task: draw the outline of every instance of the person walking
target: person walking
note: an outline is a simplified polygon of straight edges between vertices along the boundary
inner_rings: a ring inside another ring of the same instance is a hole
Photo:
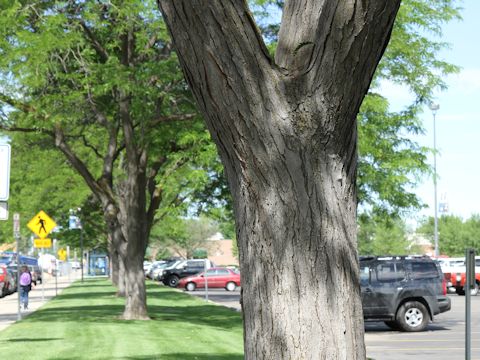
[[[27,266],[22,266],[21,270],[20,281],[20,301],[22,306],[23,304],[23,309],[26,310],[28,309],[28,298],[30,290],[31,290],[32,276]]]

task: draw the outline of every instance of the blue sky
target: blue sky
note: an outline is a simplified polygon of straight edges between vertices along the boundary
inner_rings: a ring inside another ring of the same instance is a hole
[[[436,117],[438,191],[438,199],[446,198],[449,208],[448,213],[466,218],[474,214],[480,214],[480,55],[478,17],[480,13],[480,0],[466,0],[461,3],[464,9],[462,13],[463,21],[454,21],[444,27],[442,40],[451,44],[451,48],[442,52],[439,57],[462,68],[460,74],[449,76],[445,80],[449,88],[445,91],[436,93],[434,101],[440,105]],[[423,182],[415,191],[428,207],[420,212],[418,216],[434,216],[434,191],[432,178],[425,178]],[[433,148],[433,114],[427,106],[422,116],[426,132],[424,136],[415,139],[421,144]],[[385,95],[390,99],[393,108],[407,103],[411,96],[404,89],[392,86],[385,86]],[[433,156],[429,156],[429,162],[433,165]]]
[[[437,145],[439,152],[437,159],[437,170],[439,175],[438,186],[439,195],[446,194],[451,214],[467,218],[474,214],[480,214],[480,61],[480,48],[478,38],[478,16],[480,12],[480,0],[467,0],[463,2],[464,9],[462,13],[463,21],[449,24],[444,31],[444,40],[451,44],[451,49],[443,52],[442,56],[448,61],[462,67],[460,74],[448,77],[447,82],[449,86],[448,90],[437,94],[436,101],[440,106],[437,116]],[[433,214],[433,187],[425,184],[416,191],[430,207]],[[424,118],[427,131],[425,140],[432,145],[433,137],[432,115],[430,111],[425,111]]]

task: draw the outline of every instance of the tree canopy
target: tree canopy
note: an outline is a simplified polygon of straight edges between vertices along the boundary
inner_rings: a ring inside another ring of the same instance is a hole
[[[458,216],[452,215],[443,215],[438,218],[439,249],[441,255],[456,256],[465,256],[465,248],[474,248],[478,253],[480,250],[480,215],[474,215],[465,220]],[[417,233],[421,234],[433,242],[434,236],[434,220],[432,216],[423,221],[417,230]]]

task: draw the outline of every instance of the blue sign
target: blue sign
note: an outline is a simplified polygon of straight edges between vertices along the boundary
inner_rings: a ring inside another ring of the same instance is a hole
[[[82,227],[81,223],[80,218],[74,215],[70,215],[69,218],[69,229],[82,229]]]

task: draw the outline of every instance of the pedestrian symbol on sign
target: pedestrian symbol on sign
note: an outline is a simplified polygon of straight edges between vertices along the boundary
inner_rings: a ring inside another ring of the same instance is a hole
[[[45,224],[46,220],[42,219],[41,216],[38,216],[39,221],[38,221],[37,225],[40,225],[38,232],[40,234],[42,231],[43,230],[46,235],[47,233],[47,229],[46,231]]]

